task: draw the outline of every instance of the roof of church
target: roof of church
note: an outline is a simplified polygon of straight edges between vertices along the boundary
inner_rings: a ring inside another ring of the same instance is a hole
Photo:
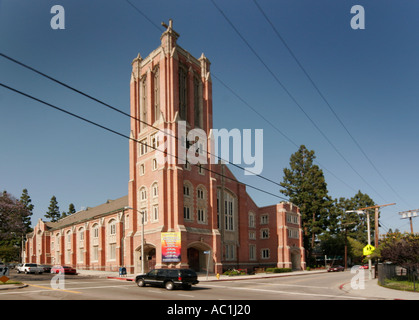
[[[89,208],[89,207],[84,210],[80,211],[61,219],[56,222],[45,222],[45,225],[50,229],[58,229],[70,225],[78,223],[85,221],[104,215],[109,214],[113,212],[122,210],[126,206],[128,206],[128,196],[126,196],[113,200],[109,200],[105,203],[102,204],[95,207]]]

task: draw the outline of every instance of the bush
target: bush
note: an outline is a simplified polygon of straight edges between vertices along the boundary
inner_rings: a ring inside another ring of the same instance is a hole
[[[238,275],[244,275],[247,273],[243,270],[239,269],[238,270],[234,269],[232,270],[228,270],[223,273],[223,275],[233,276]]]
[[[292,269],[290,268],[267,268],[266,271],[268,273],[279,273],[292,272]]]

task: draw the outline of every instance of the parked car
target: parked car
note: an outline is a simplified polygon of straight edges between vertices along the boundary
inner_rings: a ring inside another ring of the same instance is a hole
[[[48,273],[52,272],[51,271],[52,266],[50,265],[40,265],[40,267],[44,268],[44,272]]]
[[[327,271],[330,272],[337,272],[342,271],[342,272],[346,269],[342,266],[338,265],[337,266],[333,266],[328,269]]]
[[[358,268],[362,269],[369,269],[369,268],[368,264],[364,265],[363,265]]]
[[[55,266],[53,267],[52,267],[50,272],[54,274],[62,273],[67,274],[77,274],[76,268],[75,270],[74,268],[67,266]]]
[[[190,289],[192,285],[198,284],[199,283],[196,272],[190,269],[154,269],[146,274],[137,275],[135,281],[139,287],[143,287],[147,285],[153,285],[165,287],[168,290],[172,290],[176,287],[181,287],[184,289]]]
[[[37,273],[42,274],[44,271],[44,269],[36,264],[37,263],[26,263],[19,266],[17,268],[17,273],[19,273],[24,272],[25,274],[32,273]]]

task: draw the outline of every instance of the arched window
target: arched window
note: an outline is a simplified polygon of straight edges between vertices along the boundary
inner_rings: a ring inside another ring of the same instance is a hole
[[[147,102],[147,78],[145,77],[144,76],[142,80],[141,78],[140,87],[140,119],[142,120],[141,125],[141,129],[145,129],[145,124],[143,124],[148,122],[147,115],[147,107],[148,109]]]
[[[153,112],[154,116],[154,122],[158,120],[160,116],[160,82],[159,67],[156,67],[154,71],[154,77],[153,81],[154,87],[154,98],[153,96],[154,104],[154,108]]]
[[[153,182],[152,189],[152,197],[154,198],[158,197],[158,184],[156,181],[154,184]]]
[[[196,75],[194,78],[194,123],[195,127],[203,128],[203,113],[201,99],[202,101],[202,84],[200,80]]]
[[[179,66],[179,70],[178,74],[179,78],[179,115],[182,120],[188,121],[187,116],[187,102],[188,98],[187,91],[187,71],[185,67],[180,65]]]
[[[140,201],[144,201],[147,200],[147,191],[145,187],[142,187],[140,190]]]

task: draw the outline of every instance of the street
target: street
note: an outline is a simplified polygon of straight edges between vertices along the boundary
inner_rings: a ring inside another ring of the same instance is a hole
[[[335,273],[325,273],[309,275],[262,279],[256,279],[229,281],[203,281],[189,290],[182,290],[178,289],[171,291],[157,287],[150,287],[138,288],[134,282],[108,279],[66,275],[55,290],[51,285],[52,274],[36,275],[15,275],[12,279],[18,279],[29,286],[25,288],[0,291],[0,300],[127,300],[264,300],[349,300],[368,299],[364,297],[357,297],[339,289],[341,284],[350,282],[353,275],[349,272],[339,272]]]

